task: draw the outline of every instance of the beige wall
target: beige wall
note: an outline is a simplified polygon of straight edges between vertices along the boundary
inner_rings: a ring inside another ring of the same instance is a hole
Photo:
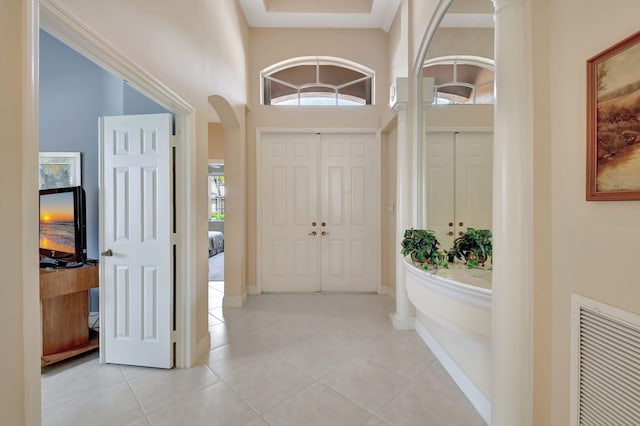
[[[585,61],[589,58],[638,30],[639,3],[634,0],[615,0],[604,3],[596,0],[554,0],[549,3],[549,67],[544,71],[538,70],[533,82],[549,80],[548,107],[549,113],[542,116],[550,119],[551,189],[551,255],[553,259],[551,272],[552,306],[552,340],[551,425],[568,425],[569,399],[570,297],[573,292],[640,315],[640,289],[637,278],[640,202],[585,202],[586,81]],[[540,171],[549,164],[544,161],[534,169]],[[542,52],[538,52],[543,62],[547,60]],[[546,23],[542,22],[539,30],[545,29]],[[545,141],[537,138],[536,143]]]
[[[493,128],[493,105],[435,105],[428,108],[425,113],[425,124],[427,128],[468,127],[474,127]]]
[[[494,29],[465,28],[440,28],[436,32],[434,36],[427,52],[426,59],[455,55],[469,55],[478,56],[486,58],[494,58]]]
[[[410,24],[408,46],[408,50],[410,53],[411,68],[419,60],[418,56],[421,44],[425,35],[427,27],[438,4],[446,0],[408,0],[410,5]]]
[[[208,123],[208,160],[224,160],[224,149],[225,145],[224,134],[224,129],[222,123]]]
[[[395,261],[400,248],[396,244],[396,228],[395,224],[396,218],[395,212],[396,200],[397,139],[398,130],[397,127],[397,121],[393,120],[384,130],[381,141],[381,174],[382,180],[381,191],[381,233],[382,241],[381,250],[382,258],[381,262],[382,270],[382,285],[389,288],[395,292]]]
[[[382,113],[388,109],[389,68],[388,63],[388,36],[381,30],[345,30],[333,29],[329,30],[301,29],[257,29],[251,29],[251,51],[249,73],[250,101],[247,119],[247,281],[249,285],[257,285],[256,254],[257,222],[256,207],[256,129],[262,127],[289,128],[362,128],[377,129],[382,127],[381,120]],[[343,58],[358,63],[375,70],[375,105],[360,107],[327,108],[319,107],[281,107],[260,105],[260,83],[259,74],[262,69],[281,61],[301,56],[329,56]]]
[[[10,160],[0,170],[0,221],[3,225],[0,249],[0,264],[3,272],[0,281],[0,323],[3,329],[2,351],[0,349],[0,411],[3,423],[20,425],[25,423],[25,382],[23,330],[23,287],[37,285],[37,283],[25,282],[22,269],[24,241],[22,231],[24,209],[22,165],[23,157],[23,133],[21,128],[23,99],[21,91],[25,74],[22,69],[22,32],[24,19],[22,15],[23,2],[19,0],[8,0],[0,3],[0,47],[3,54],[3,60],[0,67],[0,120],[4,132],[3,155]],[[37,229],[34,224],[33,234],[27,237],[35,240]],[[36,251],[33,255],[35,269]],[[37,189],[33,188],[34,199]]]
[[[66,0],[59,2],[110,43],[182,97],[196,108],[197,160],[198,223],[196,229],[202,240],[197,266],[197,340],[207,334],[207,293],[206,230],[207,224],[206,179],[208,142],[207,123],[215,115],[206,101],[208,94],[217,93],[224,96],[243,113],[246,100],[246,59],[248,30],[236,2],[201,2],[201,7],[178,8],[170,1],[146,2],[143,9],[140,3],[114,1],[83,2]],[[11,244],[0,244],[0,261],[3,267],[0,303],[0,319],[3,325],[3,349],[0,353],[2,377],[0,388],[0,409],[5,423],[18,425],[25,424],[25,418],[38,425],[40,414],[39,383],[39,337],[36,330],[39,322],[37,308],[29,312],[32,306],[37,307],[37,266],[21,269],[24,259],[33,257],[37,249],[37,144],[21,132],[23,92],[22,79],[29,74],[21,68],[24,54],[22,23],[27,21],[22,15],[26,1],[7,0],[0,7],[0,44],[5,58],[0,69],[0,115],[8,142],[2,149],[13,161],[0,168],[0,196],[4,200],[0,209],[0,220],[10,226],[3,230],[3,240]],[[23,310],[23,294],[30,297]],[[138,29],[133,33],[124,29],[132,27]],[[244,125],[244,115],[238,119]]]
[[[389,55],[389,74],[392,82],[396,77],[407,77],[409,74],[409,58],[407,46],[408,38],[408,9],[406,0],[401,3],[388,33]]]
[[[217,118],[206,98],[212,94],[222,95],[234,107],[245,104],[247,97],[246,74],[246,52],[248,48],[248,28],[237,2],[226,1],[220,2],[196,1],[188,7],[176,7],[175,2],[168,0],[137,2],[122,0],[100,0],[89,2],[72,0],[57,1],[115,47],[157,78],[193,106],[196,110],[196,167],[197,223],[196,228],[197,246],[202,248],[197,254],[196,264],[197,296],[197,341],[206,335],[208,327],[207,314],[207,242],[208,218],[207,195],[208,123]]]
[[[534,413],[533,424],[539,426],[551,425],[550,409],[552,396],[551,385],[552,368],[551,363],[552,299],[551,272],[554,261],[551,243],[552,239],[551,168],[551,148],[549,124],[550,118],[549,101],[550,97],[548,73],[550,68],[548,51],[550,43],[549,35],[548,2],[535,1],[532,9],[533,60],[533,73],[535,77],[535,88],[533,92],[534,136],[534,161],[535,167],[533,171],[534,205],[534,245],[533,249],[534,265],[533,273],[534,285],[533,294],[534,340]]]

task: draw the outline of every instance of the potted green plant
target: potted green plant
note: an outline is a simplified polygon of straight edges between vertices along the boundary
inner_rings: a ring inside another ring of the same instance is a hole
[[[421,268],[428,269],[428,264],[447,268],[446,255],[439,250],[440,244],[432,230],[415,229],[411,228],[404,231],[404,238],[401,244],[402,246],[401,254],[405,256],[409,255],[414,262],[421,265]]]
[[[469,268],[479,266],[484,266],[487,261],[492,255],[492,234],[490,230],[477,230],[473,228],[467,228],[467,231],[454,240],[454,244],[452,248],[449,252],[450,256],[452,253],[457,259],[464,260]]]

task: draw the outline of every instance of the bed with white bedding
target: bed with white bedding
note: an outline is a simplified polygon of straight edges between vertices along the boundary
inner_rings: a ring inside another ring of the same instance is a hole
[[[222,232],[214,231],[208,231],[209,251],[209,257],[213,256],[219,253],[224,251],[224,236]]]

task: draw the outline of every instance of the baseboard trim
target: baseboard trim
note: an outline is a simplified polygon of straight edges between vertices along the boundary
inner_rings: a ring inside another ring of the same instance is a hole
[[[379,296],[380,295],[390,296],[395,299],[395,290],[392,288],[388,286],[382,286],[378,292]]]
[[[436,358],[465,395],[477,411],[487,424],[491,424],[491,402],[454,360],[419,320],[415,324],[415,330],[432,352]]]
[[[247,293],[245,293],[241,296],[224,296],[223,299],[223,307],[236,308],[240,308],[245,304],[247,297]]]
[[[415,330],[415,317],[410,317],[404,318],[398,317],[395,313],[391,313],[389,316],[395,330]]]
[[[250,295],[255,295],[259,294],[257,287],[257,285],[247,285],[247,293]]]
[[[205,356],[210,351],[211,339],[210,333],[207,330],[207,332],[198,342],[196,348],[196,360],[199,360]]]

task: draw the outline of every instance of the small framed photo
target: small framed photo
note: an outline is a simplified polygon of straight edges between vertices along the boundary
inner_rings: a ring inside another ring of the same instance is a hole
[[[63,188],[64,187],[81,186],[81,152],[39,152],[39,189]]]
[[[600,53],[587,61],[587,172],[586,201],[640,200],[640,31]]]

